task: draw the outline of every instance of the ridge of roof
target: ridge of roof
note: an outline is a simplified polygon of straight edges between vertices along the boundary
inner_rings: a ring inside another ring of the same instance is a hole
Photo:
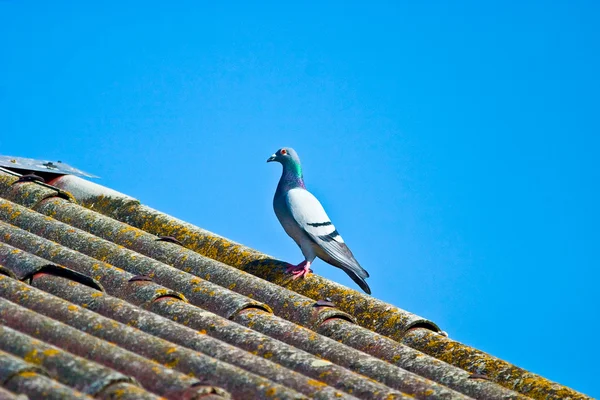
[[[313,274],[306,280],[291,281],[281,268],[282,263],[262,253],[142,205],[137,199],[71,175],[55,175],[47,183],[17,181],[19,175],[0,167],[0,272],[9,276],[0,278],[0,322],[8,328],[49,341],[34,329],[26,331],[10,317],[18,314],[47,325],[45,318],[52,318],[74,337],[82,332],[101,342],[114,341],[121,348],[171,371],[196,374],[181,359],[210,360],[241,386],[208,374],[201,383],[212,389],[208,396],[243,398],[254,389],[254,398],[354,398],[515,398],[590,398],[573,390],[441,335],[436,323]],[[141,379],[117,383],[156,396],[179,397]],[[79,348],[65,340],[47,343],[72,354]],[[54,372],[51,377],[72,388],[64,372]],[[39,298],[38,302],[20,296],[27,288]],[[93,331],[87,326],[98,320],[103,328]],[[139,341],[121,341],[127,331]],[[261,379],[274,391],[259,391]],[[176,349],[169,358],[158,349]],[[0,334],[0,352],[6,349]],[[110,333],[109,325],[122,334]],[[19,355],[14,347],[9,353]]]

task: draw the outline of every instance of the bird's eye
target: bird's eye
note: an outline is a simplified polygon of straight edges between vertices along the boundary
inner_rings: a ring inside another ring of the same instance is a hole
[[[287,150],[283,149],[282,148],[281,153],[282,155],[286,155],[287,154]]]

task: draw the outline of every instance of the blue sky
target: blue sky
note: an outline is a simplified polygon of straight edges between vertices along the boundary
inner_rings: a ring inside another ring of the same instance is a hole
[[[189,1],[167,6],[166,2],[34,2],[2,0],[0,6],[0,154],[64,161],[102,177],[97,182],[141,199],[143,203],[292,263],[302,261],[301,253],[279,225],[270,206],[281,167],[264,161],[281,146],[295,147],[302,161],[307,187],[318,197],[362,265],[372,274],[369,282],[375,296],[435,321],[453,338],[598,398],[600,392],[596,384],[600,351],[590,338],[599,330],[598,267],[599,228],[600,47],[598,2],[303,2],[299,4],[228,2],[221,5]],[[319,261],[313,266],[317,274],[356,287],[342,272]]]

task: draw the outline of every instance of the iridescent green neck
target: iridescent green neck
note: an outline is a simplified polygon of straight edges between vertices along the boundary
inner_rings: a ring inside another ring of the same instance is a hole
[[[305,188],[304,184],[303,179],[302,169],[300,164],[296,162],[290,162],[283,165],[283,169],[281,178],[278,185],[278,190],[288,190],[296,187],[300,187]]]
[[[301,179],[303,178],[302,169],[300,163],[294,162],[289,165],[290,172],[292,172],[297,178]]]

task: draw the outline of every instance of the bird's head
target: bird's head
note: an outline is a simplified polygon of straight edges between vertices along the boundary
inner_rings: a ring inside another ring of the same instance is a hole
[[[267,160],[267,162],[273,162],[273,161],[281,163],[284,167],[287,165],[300,165],[300,161],[298,156],[294,149],[287,147],[285,147],[280,149],[270,157]]]
[[[285,147],[280,149],[270,157],[267,160],[267,162],[271,162],[275,161],[281,163],[283,167],[283,174],[291,174],[296,177],[302,180],[302,170],[299,157],[293,148]]]

